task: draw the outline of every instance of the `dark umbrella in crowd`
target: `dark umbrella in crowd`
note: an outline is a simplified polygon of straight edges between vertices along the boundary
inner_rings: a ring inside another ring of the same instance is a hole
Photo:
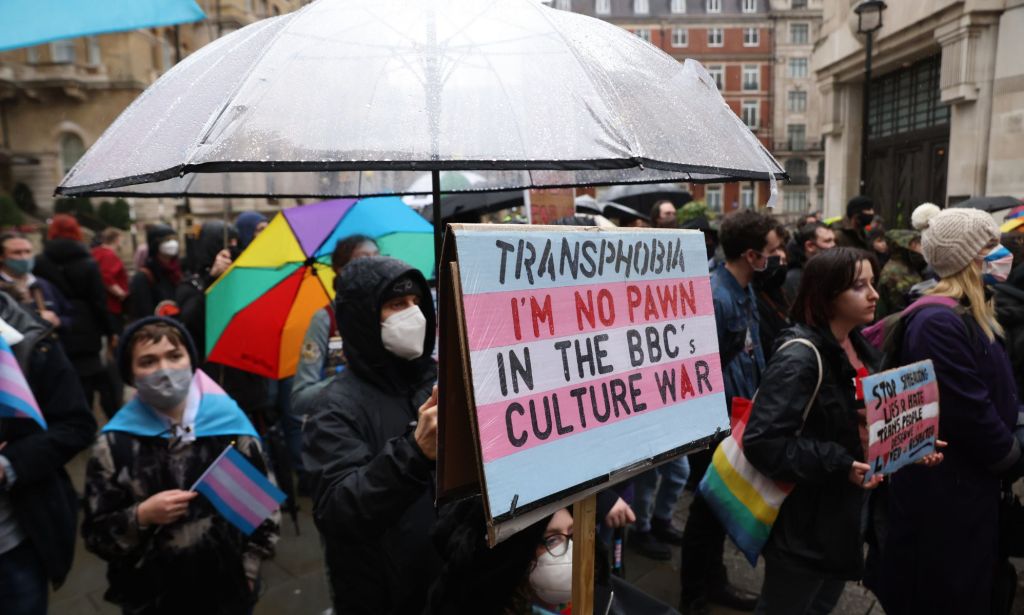
[[[973,197],[955,204],[954,207],[963,208],[973,208],[992,213],[1017,207],[1022,204],[1022,200],[1009,196],[982,196],[980,197]]]
[[[486,191],[564,186],[664,182],[774,181],[786,174],[723,100],[713,80],[697,61],[680,62],[615,25],[529,0],[480,3],[474,0],[354,0],[347,2],[318,0],[295,12],[257,22],[210,43],[181,62],[150,87],[116,120],[63,180],[58,195],[213,196],[314,198],[403,194],[423,171],[432,172],[431,194],[439,201],[442,171],[470,170],[486,178]]]
[[[627,185],[615,186],[607,190],[603,196],[606,200],[621,204],[643,212],[649,212],[655,203],[665,200],[669,200],[678,208],[693,200],[692,195],[687,191],[673,184],[660,183],[662,184],[638,185]]]

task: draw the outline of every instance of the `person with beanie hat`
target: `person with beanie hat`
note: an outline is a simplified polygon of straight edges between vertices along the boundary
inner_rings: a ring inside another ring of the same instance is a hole
[[[303,459],[314,484],[314,519],[323,541],[336,613],[385,615],[421,612],[440,563],[428,535],[437,518],[433,491],[437,441],[436,367],[431,355],[435,341],[435,314],[431,293],[421,272],[397,259],[376,256],[352,260],[337,281],[336,313],[347,362],[345,370],[334,376],[318,397],[314,415],[304,426]]]
[[[894,615],[914,613],[1008,613],[1007,595],[1011,600],[1017,583],[1008,581],[1006,556],[1000,554],[999,509],[1001,482],[1024,476],[1024,460],[1017,424],[1022,409],[992,302],[987,298],[982,276],[998,274],[989,257],[1001,250],[999,228],[988,213],[968,208],[941,209],[925,203],[914,210],[911,222],[921,233],[924,258],[941,279],[928,295],[903,311],[904,336],[890,364],[899,365],[932,359],[939,386],[940,417],[938,438],[947,442],[944,462],[934,467],[908,466],[891,476],[888,509],[888,531],[881,541],[881,558],[876,591],[885,612]]]
[[[137,389],[137,396],[117,412],[99,433],[86,469],[83,535],[86,548],[108,562],[108,589],[104,597],[127,613],[152,614],[193,612],[240,615],[250,613],[256,600],[261,562],[272,555],[278,535],[279,512],[263,522],[250,534],[243,533],[190,488],[229,445],[234,447],[259,471],[267,474],[258,434],[236,403],[210,378],[196,367],[197,352],[187,330],[176,320],[154,316],[134,322],[125,330],[117,361],[123,380]]]

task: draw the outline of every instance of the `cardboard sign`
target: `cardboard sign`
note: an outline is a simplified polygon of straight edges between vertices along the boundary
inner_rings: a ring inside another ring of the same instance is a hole
[[[550,224],[561,218],[575,215],[575,191],[571,188],[556,188],[552,189],[529,189],[529,215],[530,223],[539,225]]]
[[[442,278],[442,319],[456,330],[442,332],[441,375],[442,388],[439,487],[441,496],[469,491],[483,492],[492,543],[562,506],[707,443],[729,429],[703,234],[696,231],[565,227],[458,225],[451,227],[446,244],[447,275]]]
[[[938,385],[932,361],[926,360],[865,377],[862,381],[867,413],[868,435],[867,463],[871,466],[867,479],[876,474],[890,474],[904,466],[915,462],[934,451],[939,427],[939,396]]]

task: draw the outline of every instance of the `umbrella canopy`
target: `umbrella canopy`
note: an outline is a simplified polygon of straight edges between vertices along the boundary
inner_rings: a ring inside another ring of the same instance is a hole
[[[693,200],[692,194],[676,185],[663,183],[648,185],[629,185],[615,186],[609,189],[604,193],[603,198],[608,201],[612,201],[646,213],[650,211],[654,203],[664,200],[672,201],[677,208]]]
[[[1024,225],[1024,204],[1015,208],[1005,216],[1004,221],[1001,227],[1001,232],[1008,233],[1017,229]]]
[[[37,45],[55,40],[107,33],[195,22],[204,19],[205,15],[194,0],[105,0],[101,2],[84,2],[80,0],[4,0],[2,7],[3,18],[0,22],[0,51]]]
[[[1014,208],[1022,204],[1020,200],[1016,198],[1008,196],[997,196],[993,197],[974,197],[958,203],[953,207],[966,207],[979,209],[988,212],[994,212]]]
[[[619,27],[575,13],[552,9],[534,0],[318,0],[293,13],[262,20],[210,43],[175,66],[128,107],[62,181],[60,195],[89,194],[304,197],[414,193],[409,188],[423,171],[468,170],[485,177],[487,190],[665,181],[775,180],[786,173],[722,99],[714,81],[697,61],[680,62]]]
[[[359,200],[345,199],[322,202],[280,212],[207,292],[206,351],[209,360],[275,379],[294,375],[303,337],[314,313],[329,304],[334,295],[333,285],[334,273],[330,265],[331,255],[338,241],[355,234],[367,235],[376,240],[383,254],[404,260],[427,274],[432,270],[434,258],[431,225],[394,196]]]

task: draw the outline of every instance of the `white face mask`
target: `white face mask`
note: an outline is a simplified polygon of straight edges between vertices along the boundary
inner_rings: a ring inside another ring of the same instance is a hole
[[[545,550],[543,554],[537,558],[536,565],[529,577],[531,586],[538,598],[550,605],[559,605],[569,603],[572,597],[572,555],[573,549],[572,540],[569,538],[567,551],[557,558]]]
[[[159,249],[160,254],[170,257],[174,257],[178,255],[179,251],[179,242],[176,240],[171,240],[160,244]]]
[[[381,337],[385,349],[402,359],[411,360],[422,356],[425,338],[427,321],[419,306],[414,305],[388,317],[382,324]]]

